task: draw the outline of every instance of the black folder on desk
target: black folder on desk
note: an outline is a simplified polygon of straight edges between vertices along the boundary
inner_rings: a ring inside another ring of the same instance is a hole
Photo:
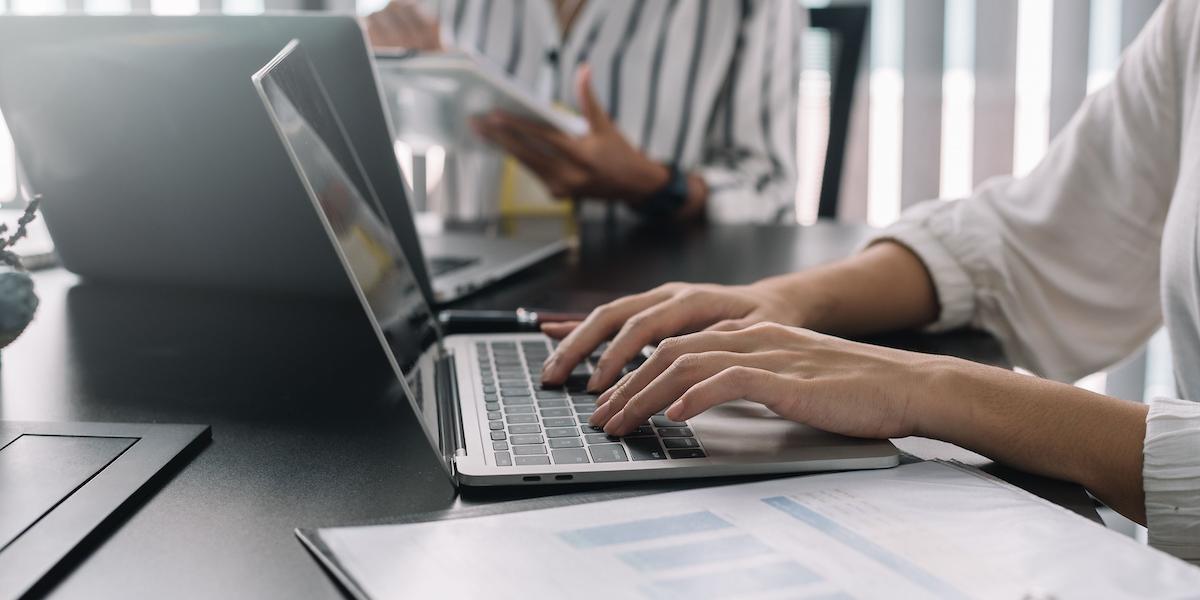
[[[208,426],[148,424],[0,422],[0,598],[16,598],[37,590],[46,575],[117,512],[166,472],[167,468],[187,460],[211,436]]]

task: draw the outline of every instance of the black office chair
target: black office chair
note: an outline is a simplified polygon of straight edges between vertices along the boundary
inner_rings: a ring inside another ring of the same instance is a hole
[[[818,210],[818,218],[837,218],[842,174],[845,158],[851,109],[860,67],[870,9],[868,5],[839,5],[822,8],[813,8],[809,10],[810,28],[829,31],[831,61],[829,67],[831,81],[830,120],[826,152]]]

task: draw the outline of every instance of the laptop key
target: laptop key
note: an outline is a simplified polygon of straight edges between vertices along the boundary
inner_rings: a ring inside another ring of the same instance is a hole
[[[554,464],[586,464],[590,462],[587,451],[582,448],[567,448],[565,449],[555,449],[551,451]]]
[[[588,444],[598,444],[615,442],[620,441],[620,438],[600,433],[595,433],[593,434],[588,434],[584,436]]]
[[[543,419],[543,426],[548,428],[557,427],[574,427],[576,423],[575,419],[568,417],[548,417]]]
[[[506,440],[507,437],[505,431],[491,431],[490,436],[491,440],[495,441],[502,440]]]
[[[671,449],[699,448],[700,446],[698,441],[694,438],[667,438],[662,441],[666,448]]]
[[[567,401],[563,399],[555,399],[553,400],[538,400],[537,403],[540,408],[559,408],[567,410]]]
[[[548,456],[540,455],[535,455],[533,456],[516,456],[515,459],[516,465],[521,466],[549,465],[550,461]]]
[[[589,448],[593,462],[599,463],[614,462],[623,462],[628,461],[624,448],[619,444],[603,444],[590,446]]]
[[[655,415],[651,417],[651,422],[657,427],[667,427],[674,428],[687,426],[686,422],[677,422],[670,419],[663,415]]]
[[[497,451],[507,451],[509,448],[507,441],[493,441],[493,449]]]
[[[531,405],[512,405],[505,407],[505,413],[511,415],[531,415],[535,414],[535,407]]]
[[[518,446],[513,446],[512,449],[514,455],[544,455],[548,453],[545,447],[541,445],[520,445]]]
[[[550,448],[573,448],[582,447],[583,444],[579,437],[565,437],[563,438],[552,438],[548,440]]]
[[[601,427],[584,424],[580,426],[581,431],[585,434],[598,433],[603,433],[603,428]]]
[[[502,414],[498,409],[493,411],[488,411],[487,416],[488,420],[498,420],[502,419]]]
[[[533,401],[531,397],[525,396],[523,397],[507,397],[503,398],[502,403],[507,406],[510,405],[518,405],[523,404],[532,405]]]
[[[509,441],[514,445],[541,444],[545,442],[540,434],[516,434],[511,436]]]
[[[595,406],[597,397],[595,396],[583,394],[574,394],[570,399],[572,403],[578,406],[579,405]]]
[[[703,450],[699,449],[680,449],[678,450],[669,450],[671,458],[676,459],[698,458],[702,458],[706,456]]]
[[[658,434],[663,438],[676,437],[692,437],[693,435],[692,431],[689,428],[684,427],[680,428],[662,428],[658,430]]]
[[[553,428],[547,428],[545,431],[547,438],[577,437],[579,434],[577,429],[573,426],[569,427]]]
[[[512,459],[508,452],[494,452],[495,462],[497,466],[512,466]]]
[[[639,425],[633,432],[629,433],[626,437],[637,437],[654,436],[654,430],[648,425]]]
[[[544,417],[566,417],[570,418],[574,414],[572,410],[568,408],[562,407],[547,408],[543,407],[540,414]]]
[[[485,409],[488,411],[496,411],[500,410],[500,404],[497,402],[485,402]]]
[[[494,431],[503,430],[504,428],[504,423],[499,421],[489,421],[488,425],[490,430]]]
[[[542,399],[566,399],[567,395],[560,391],[552,391],[540,390],[535,392],[537,398]]]
[[[637,438],[625,438],[625,443],[628,448],[630,456],[634,461],[651,460],[665,460],[667,456],[659,444],[657,438],[651,437],[641,437]]]
[[[516,425],[510,425],[508,429],[511,434],[529,434],[540,433],[541,429],[540,425],[534,424],[520,424]]]
[[[531,414],[516,414],[514,415],[510,415],[506,418],[509,424],[522,424],[537,423],[538,419],[537,415]]]

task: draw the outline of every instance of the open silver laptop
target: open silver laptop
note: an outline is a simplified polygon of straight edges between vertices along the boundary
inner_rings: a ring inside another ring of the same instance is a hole
[[[594,396],[571,389],[541,389],[539,379],[542,362],[552,350],[550,340],[539,334],[484,334],[443,336],[409,265],[421,257],[406,256],[380,208],[374,186],[366,174],[315,71],[295,39],[252,78],[375,331],[431,443],[441,452],[445,468],[456,481],[470,486],[628,480],[889,467],[898,464],[898,452],[890,442],[840,437],[781,419],[749,402],[732,403],[680,424],[657,414],[633,435],[615,439],[585,425],[594,407]]]
[[[88,278],[327,295],[349,294],[339,263],[324,250],[325,238],[291,166],[246,79],[292,38],[301,39],[328,82],[332,98],[357,149],[368,158],[364,162],[397,235],[415,250],[423,242],[429,265],[416,265],[428,294],[439,302],[449,301],[546,258],[565,247],[564,239],[494,239],[479,233],[455,233],[417,242],[405,188],[398,173],[379,87],[361,27],[352,17],[310,14],[244,16],[0,16],[0,101],[31,191],[45,196],[42,212],[64,267]]]

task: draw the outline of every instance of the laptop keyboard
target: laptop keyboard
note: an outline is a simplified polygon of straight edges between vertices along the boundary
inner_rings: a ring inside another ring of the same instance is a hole
[[[540,382],[542,366],[552,347],[544,340],[477,342],[476,347],[489,433],[496,466],[561,465],[699,458],[706,456],[702,445],[686,422],[674,422],[661,414],[655,415],[630,435],[620,438],[606,435],[601,429],[587,425],[588,417],[594,412],[596,396],[584,392],[584,386],[603,347],[573,371],[565,386],[559,389],[542,389]]]
[[[436,277],[447,273],[476,263],[478,259],[474,257],[444,256],[433,256],[428,258],[428,264],[429,272],[431,277]]]

